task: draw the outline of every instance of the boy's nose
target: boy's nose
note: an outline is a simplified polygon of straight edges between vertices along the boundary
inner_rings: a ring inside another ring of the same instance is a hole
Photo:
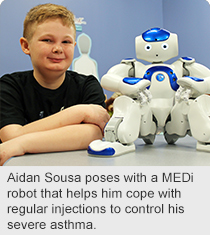
[[[52,51],[54,52],[52,53],[56,53],[61,54],[63,52],[63,48],[59,45],[56,45],[54,46]]]

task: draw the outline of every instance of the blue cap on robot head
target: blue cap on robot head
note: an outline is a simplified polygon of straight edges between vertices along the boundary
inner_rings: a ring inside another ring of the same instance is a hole
[[[142,34],[142,38],[147,42],[153,42],[164,41],[168,39],[170,35],[170,32],[164,29],[158,28],[153,28],[151,29],[150,29],[146,31]]]

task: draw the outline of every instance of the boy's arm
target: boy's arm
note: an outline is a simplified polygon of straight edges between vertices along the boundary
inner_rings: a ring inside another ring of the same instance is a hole
[[[75,105],[60,112],[48,117],[29,124],[25,126],[13,125],[8,125],[1,129],[0,133],[1,137],[4,142],[0,145],[0,165],[2,165],[10,158],[14,156],[19,156],[28,153],[54,152],[59,151],[66,151],[82,149],[86,149],[91,141],[102,138],[104,126],[109,121],[109,116],[106,110],[102,107],[98,105]],[[10,132],[16,130],[16,134]]]
[[[100,129],[97,125],[89,124],[74,124],[76,125],[71,125],[58,128],[50,130],[26,134],[15,138],[5,142],[0,145],[0,165],[2,165],[10,158],[14,156],[18,156],[23,155],[26,153],[40,153],[47,152],[68,151],[73,150],[86,149],[91,141],[102,138],[102,133]]]
[[[15,124],[11,124],[4,127],[0,130],[0,137],[3,142],[7,141],[16,137],[31,133],[45,131],[59,128],[61,127],[83,123],[88,123],[93,124],[99,127],[103,132],[104,125],[108,122],[109,118],[108,114],[104,108],[98,105],[75,105],[43,119],[30,123],[24,126],[19,125]]]

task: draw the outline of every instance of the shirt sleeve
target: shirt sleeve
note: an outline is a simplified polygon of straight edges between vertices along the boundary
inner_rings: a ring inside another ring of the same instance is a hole
[[[9,75],[4,75],[0,80],[0,129],[5,126],[11,124],[16,124],[23,125],[25,124],[24,111],[23,103],[21,95],[20,90],[18,87],[18,83]]]
[[[83,93],[82,99],[82,103],[85,104],[97,104],[103,106],[105,109],[105,96],[102,88],[99,82],[94,76],[90,75],[86,80],[86,81],[84,85],[82,95]]]

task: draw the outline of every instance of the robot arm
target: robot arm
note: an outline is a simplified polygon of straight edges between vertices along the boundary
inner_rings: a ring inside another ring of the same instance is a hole
[[[206,67],[200,64],[195,62],[196,61],[192,58],[187,57],[179,59],[183,62],[183,66],[185,71],[186,76],[178,79],[178,83],[181,87],[179,89],[177,93],[177,97],[184,97],[186,98],[187,96],[195,98],[202,94],[209,94],[210,92],[210,70]]]
[[[201,95],[202,94],[210,94],[210,77],[203,78],[191,77],[187,76],[187,77],[180,78],[178,81],[178,84],[185,90],[190,90],[189,95],[195,98]]]
[[[145,90],[150,84],[150,81],[145,79],[135,77],[135,60],[131,59],[133,60],[127,60],[126,63],[124,59],[120,64],[113,67],[102,77],[101,82],[102,87],[110,91],[116,92],[120,92],[121,94],[130,96],[131,97],[137,97],[141,91]]]

